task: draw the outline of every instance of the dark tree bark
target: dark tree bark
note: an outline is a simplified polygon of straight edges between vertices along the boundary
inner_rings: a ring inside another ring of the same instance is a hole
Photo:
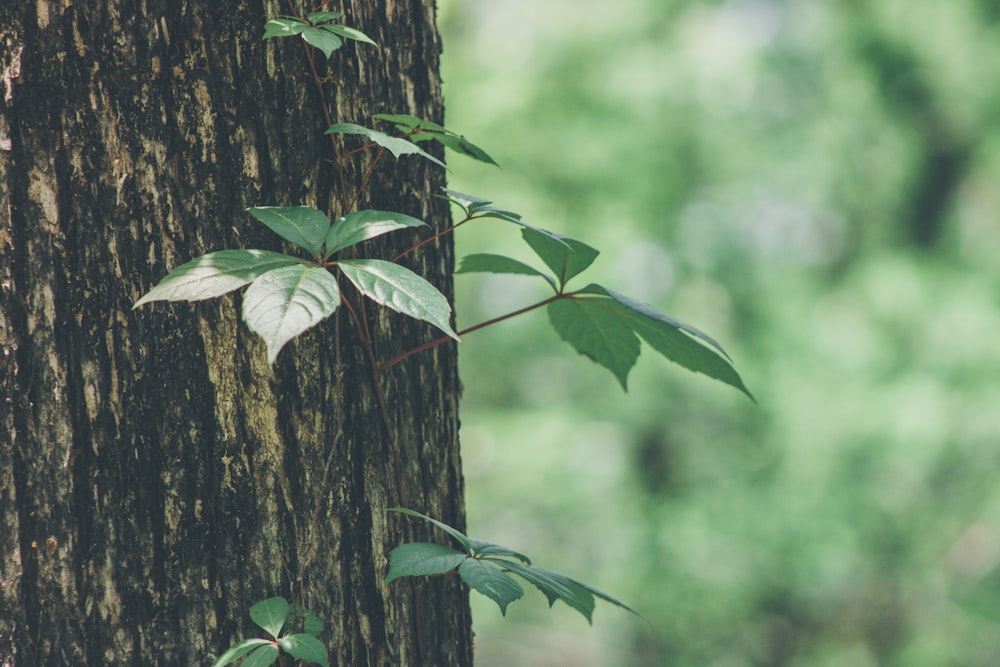
[[[205,252],[238,247],[282,248],[276,237],[244,213],[248,206],[310,204],[340,216],[371,157],[336,178],[322,107],[301,39],[260,40],[265,18],[290,9],[274,0],[104,0],[100,2],[0,2],[0,381],[3,387],[0,429],[0,664],[21,667],[49,665],[207,665],[236,638],[259,635],[246,619],[249,604],[277,594],[298,601],[325,620],[332,665],[470,665],[471,634],[466,592],[451,577],[383,586],[388,550],[404,541],[429,538],[428,529],[385,509],[402,504],[463,526],[463,489],[458,448],[456,351],[451,343],[411,357],[381,374],[382,412],[368,357],[344,309],[285,348],[273,369],[266,364],[263,344],[238,320],[239,296],[193,304],[154,304],[132,311],[132,303],[175,266]],[[409,113],[440,122],[442,113],[433,2],[344,0],[345,22],[369,34],[381,47],[348,43],[333,55],[325,91],[333,120],[371,125],[373,112]],[[447,224],[447,207],[429,196],[443,184],[442,170],[418,159],[395,161],[385,156],[358,206],[404,211],[440,228]],[[428,326],[367,304],[363,314],[379,358],[388,358],[438,335]],[[414,255],[406,264],[450,295],[453,251],[447,237]],[[365,256],[389,258],[419,236],[398,231],[364,247]]]

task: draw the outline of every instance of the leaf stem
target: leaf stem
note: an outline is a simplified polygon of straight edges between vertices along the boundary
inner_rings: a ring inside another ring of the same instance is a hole
[[[474,325],[456,332],[460,336],[464,335],[501,322],[542,307],[561,299],[572,298],[570,294],[558,293],[546,299],[522,308]],[[427,350],[454,339],[449,336],[443,336],[411,349],[385,362],[381,363],[380,368],[385,369],[391,367],[409,357],[420,352]]]
[[[352,212],[357,203],[361,194],[366,188],[371,177],[378,163],[386,149],[383,146],[377,153],[363,179],[348,207],[345,209],[344,214]]]
[[[406,255],[417,250],[421,247],[436,240],[445,235],[452,232],[460,226],[472,220],[477,219],[476,217],[469,216],[455,224],[445,229],[438,232],[432,236],[422,240],[416,244],[404,250],[390,260],[396,262]]]

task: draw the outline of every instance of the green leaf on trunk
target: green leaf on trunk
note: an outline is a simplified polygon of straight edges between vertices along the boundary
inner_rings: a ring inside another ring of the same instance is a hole
[[[281,649],[297,660],[302,660],[318,664],[324,667],[329,667],[328,653],[325,646],[315,637],[309,634],[295,634],[280,638],[277,641]]]
[[[329,127],[325,134],[339,133],[365,136],[373,142],[387,149],[398,159],[400,155],[409,154],[414,154],[425,158],[441,166],[446,167],[444,163],[428,153],[412,142],[402,138],[392,137],[382,132],[351,123],[338,123]]]
[[[471,550],[471,540],[461,532],[449,525],[423,514],[410,509],[399,507],[391,507],[389,511],[397,512],[421,519],[431,523],[445,532],[458,542],[467,550]]]
[[[398,131],[405,133],[415,133],[410,135],[410,139],[415,142],[434,140],[451,150],[485,163],[499,166],[493,158],[482,149],[458,134],[438,124],[406,114],[375,114],[375,118],[396,124]]]
[[[458,336],[450,326],[451,307],[448,301],[440,291],[420,276],[400,265],[383,259],[340,260],[337,265],[346,277],[366,296],[378,303],[398,312],[434,325],[456,340]]]
[[[622,294],[599,285],[588,285],[582,292],[608,295],[612,300],[611,307],[626,324],[655,350],[667,359],[692,371],[697,372],[730,385],[747,395],[751,400],[755,400],[735,369],[729,356],[716,341],[698,329],[658,311],[646,304],[634,300]]]
[[[319,257],[324,241],[331,226],[329,219],[322,211],[308,206],[296,206],[294,207],[256,207],[248,209],[249,213],[286,240],[306,250],[314,257]]]
[[[264,40],[276,37],[287,37],[301,34],[305,29],[309,27],[305,22],[293,17],[280,17],[267,21],[265,25],[265,31],[262,39]]]
[[[223,667],[240,659],[258,647],[264,645],[274,645],[270,640],[255,638],[244,640],[235,644],[228,649],[213,663],[212,667]]]
[[[492,565],[480,560],[468,558],[457,568],[460,578],[473,589],[495,601],[500,608],[502,615],[506,614],[506,609],[509,603],[522,597],[524,593],[523,589],[514,578]]]
[[[362,210],[351,213],[336,220],[330,228],[325,241],[325,251],[327,255],[361,242],[398,229],[426,226],[424,222],[411,216],[400,213],[372,210]]]
[[[568,281],[590,266],[599,254],[597,250],[581,242],[571,238],[527,227],[521,230],[525,241],[532,249],[555,274],[561,289],[565,286]]]
[[[291,607],[285,598],[278,596],[264,600],[253,605],[250,609],[249,614],[253,622],[277,639],[283,626],[288,617]]]
[[[330,11],[322,11],[318,12],[314,12],[308,15],[307,18],[309,22],[314,25],[341,18],[344,15],[340,12]]]
[[[304,608],[297,604],[293,604],[291,613],[301,620],[301,625],[302,631],[315,637],[318,637],[323,632],[324,628],[323,622],[311,611]]]
[[[251,653],[241,662],[241,667],[269,667],[277,661],[280,653],[278,646],[270,643],[268,646],[262,646]]]
[[[376,42],[359,30],[338,24],[326,24],[318,27],[344,38],[363,42],[377,46]]]
[[[299,264],[274,270],[264,274],[255,280],[245,292],[243,307],[243,318],[249,328],[263,338],[267,346],[269,364],[273,364],[278,353],[287,342],[331,315],[340,304],[340,294],[336,278],[324,267],[310,264]]]
[[[389,556],[390,564],[385,585],[400,577],[409,576],[421,576],[442,574],[453,571],[468,558],[467,554],[446,546],[431,543],[415,542],[401,545],[392,550]]]
[[[308,27],[301,32],[302,38],[308,43],[323,52],[327,59],[331,57],[334,51],[340,48],[344,42],[338,36],[326,28],[329,26],[321,27]]]
[[[279,253],[261,250],[224,250],[203,255],[177,267],[134,304],[133,309],[149,302],[161,300],[174,301],[195,301],[217,297],[246,285],[261,275],[277,268],[303,263],[301,259]]]
[[[638,359],[641,344],[629,324],[612,306],[611,299],[577,297],[556,300],[547,306],[550,323],[558,335],[578,352],[612,371],[620,383],[623,389],[627,390],[627,375]]]

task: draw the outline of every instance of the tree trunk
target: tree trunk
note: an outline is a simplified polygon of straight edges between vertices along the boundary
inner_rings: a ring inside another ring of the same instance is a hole
[[[431,538],[426,527],[385,509],[404,505],[463,526],[463,487],[458,448],[456,350],[450,343],[412,357],[383,373],[376,389],[372,367],[344,310],[290,344],[269,368],[262,342],[239,321],[239,295],[201,303],[131,305],[172,268],[205,252],[230,248],[282,249],[279,239],[244,212],[249,206],[310,204],[339,216],[342,195],[350,201],[371,156],[336,178],[321,103],[300,38],[261,41],[265,17],[290,11],[275,0],[104,0],[0,2],[0,334],[3,404],[0,410],[0,665],[22,667],[49,665],[207,665],[237,638],[262,635],[246,617],[251,603],[279,594],[299,602],[327,622],[323,637],[334,665],[470,665],[470,620],[464,588],[450,577],[383,585],[389,549],[407,540]],[[326,94],[334,122],[372,123],[373,112],[407,113],[441,122],[442,111],[433,2],[344,0],[345,23],[371,35],[380,47],[349,42],[332,56]],[[448,222],[447,206],[429,196],[443,184],[442,170],[425,161],[384,157],[357,206],[403,211],[442,229]],[[363,316],[372,332],[377,357],[386,359],[439,335],[430,327],[367,303]],[[452,248],[448,236],[414,255],[407,265],[451,296]],[[365,256],[387,258],[419,238],[407,230],[364,245]]]

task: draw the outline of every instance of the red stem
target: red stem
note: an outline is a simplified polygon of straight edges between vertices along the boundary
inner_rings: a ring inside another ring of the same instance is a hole
[[[465,219],[439,232],[428,238],[421,241],[407,249],[401,252],[391,259],[394,263],[404,256],[415,251],[424,245],[434,241],[443,236],[452,232],[460,226],[471,220],[478,219],[473,217],[466,217]]]

